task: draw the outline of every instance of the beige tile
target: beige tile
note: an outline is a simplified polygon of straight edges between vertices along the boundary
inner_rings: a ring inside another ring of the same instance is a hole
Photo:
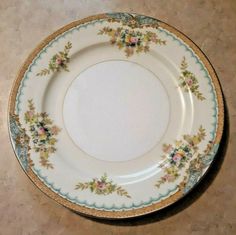
[[[194,0],[190,1],[184,0],[89,0],[72,0],[68,1],[58,0],[49,1],[45,0],[0,0],[0,7],[0,123],[0,205],[0,234],[7,235],[33,234],[37,235],[44,234],[84,234],[88,235],[93,234],[141,234],[179,235],[191,234],[196,235],[215,234],[236,234],[236,172],[235,168],[236,162],[236,65],[236,0]],[[74,20],[98,13],[112,11],[128,11],[154,16],[180,29],[199,45],[211,60],[219,76],[228,106],[230,122],[229,136],[229,142],[223,163],[220,158],[214,166],[206,180],[202,182],[196,190],[181,202],[160,213],[127,222],[112,222],[91,220],[75,214],[52,201],[32,185],[21,169],[15,158],[9,142],[7,128],[7,102],[10,89],[18,69],[30,51],[46,36],[60,27]],[[221,165],[220,170],[216,169]]]

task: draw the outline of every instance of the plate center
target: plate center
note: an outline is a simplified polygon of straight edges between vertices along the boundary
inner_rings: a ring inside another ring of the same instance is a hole
[[[108,61],[96,64],[90,67],[84,71],[75,78],[69,87],[65,96],[63,110],[64,123],[68,133],[75,144],[82,150],[88,154],[98,159],[108,161],[127,161],[139,157],[152,149],[160,140],[166,131],[169,120],[169,114],[170,110],[168,96],[163,86],[157,77],[152,72],[137,64],[132,62],[116,60],[118,61]]]

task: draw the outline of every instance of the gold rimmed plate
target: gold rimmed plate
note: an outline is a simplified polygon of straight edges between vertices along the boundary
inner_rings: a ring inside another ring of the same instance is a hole
[[[213,161],[221,139],[223,129],[224,111],[221,91],[217,77],[210,63],[197,46],[184,35],[172,27],[156,19],[138,14],[118,13],[109,13],[95,16],[74,22],[58,30],[43,41],[30,55],[19,72],[10,96],[9,109],[9,132],[14,151],[22,167],[34,184],[50,197],[61,204],[80,213],[92,216],[112,219],[133,217],[156,211],[173,203],[188,193],[201,179]]]

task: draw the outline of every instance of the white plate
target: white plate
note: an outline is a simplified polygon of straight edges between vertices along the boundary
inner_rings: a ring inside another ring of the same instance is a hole
[[[36,48],[26,61],[19,73],[10,95],[9,126],[11,139],[16,156],[26,173],[41,190],[61,204],[76,211],[87,215],[108,218],[123,218],[137,216],[161,209],[182,197],[201,179],[215,156],[222,135],[224,114],[221,90],[214,70],[202,52],[184,35],[170,26],[153,18],[134,14],[120,13],[114,13],[94,16],[69,24],[48,37]]]

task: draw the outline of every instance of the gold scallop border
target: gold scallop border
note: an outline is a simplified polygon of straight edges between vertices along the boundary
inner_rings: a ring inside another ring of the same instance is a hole
[[[77,212],[88,216],[95,217],[114,219],[128,218],[133,217],[139,216],[153,212],[161,209],[175,202],[184,196],[180,187],[178,191],[169,197],[161,201],[145,207],[141,208],[128,210],[118,211],[109,211],[94,209],[79,205],[75,204],[60,196],[44,184],[30,168],[26,173],[31,180],[41,191],[54,200],[58,203],[64,206]],[[173,27],[163,22],[159,21],[159,26],[169,31],[174,34],[185,42],[197,55],[203,63],[208,71],[214,85],[217,98],[218,106],[218,124],[214,143],[219,144],[222,137],[223,130],[224,124],[224,108],[223,97],[221,89],[220,84],[215,71],[207,58],[194,42],[190,40],[187,36]],[[8,116],[8,127],[9,125],[9,116],[15,112],[15,103],[18,89],[26,71],[29,66],[32,62],[35,57],[49,42],[61,34],[70,29],[79,25],[92,21],[96,20],[110,18],[105,14],[100,14],[85,18],[81,20],[75,21],[61,28],[49,36],[40,43],[30,54],[19,71],[12,88],[9,99]]]

